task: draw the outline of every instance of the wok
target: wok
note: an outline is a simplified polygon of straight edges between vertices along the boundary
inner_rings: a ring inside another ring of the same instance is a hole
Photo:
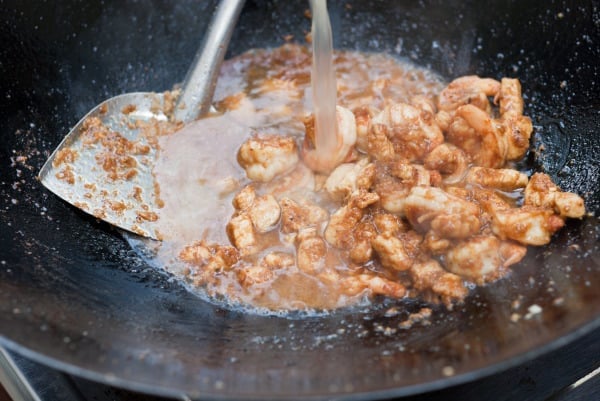
[[[44,190],[34,178],[44,160],[82,114],[100,100],[123,92],[170,89],[173,77],[182,76],[192,58],[214,4],[196,1],[63,1],[58,4],[19,0],[2,3],[0,31],[0,114],[2,121],[0,156],[0,342],[34,359],[76,375],[148,393],[218,399],[340,398],[351,399],[399,396],[436,389],[490,374],[569,342],[600,325],[600,263],[598,252],[600,229],[596,215],[568,223],[548,246],[532,250],[509,278],[473,291],[464,304],[451,311],[436,309],[430,327],[418,326],[390,335],[381,328],[393,327],[423,305],[416,302],[381,300],[378,307],[345,309],[323,316],[258,316],[214,305],[190,293],[131,250],[119,232],[73,208]],[[522,80],[527,107],[535,128],[532,151],[520,167],[528,171],[547,171],[562,188],[584,195],[588,209],[595,214],[600,210],[599,14],[597,3],[514,1],[477,2],[448,1],[330,2],[335,47],[388,52],[434,69],[447,78],[470,73],[494,77],[517,76]],[[288,33],[301,41],[311,22],[303,17],[306,2],[248,1],[232,39],[230,56],[253,47],[277,46]],[[384,311],[397,305],[402,314],[388,318]],[[527,313],[533,304],[542,308],[540,313]],[[513,312],[523,316],[511,322]]]

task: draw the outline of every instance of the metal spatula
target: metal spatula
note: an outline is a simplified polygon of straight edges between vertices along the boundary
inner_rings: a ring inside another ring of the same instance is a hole
[[[148,139],[139,128],[139,121],[167,121],[168,117],[163,111],[166,103],[171,101],[162,94],[147,92],[139,92],[120,95],[106,100],[94,108],[76,124],[45,163],[39,174],[40,181],[51,191],[73,205],[109,223],[142,236],[159,239],[160,235],[156,228],[157,211],[160,207],[160,199],[152,172],[153,162],[156,156],[156,148],[148,145]],[[173,119],[187,123],[209,112],[220,67],[244,1],[240,0],[223,0],[215,11],[202,45],[189,69],[173,112]],[[118,149],[118,143],[107,149],[98,138],[90,137],[90,121],[101,122],[103,132],[117,133],[129,143],[136,145]],[[126,175],[117,177],[104,163],[122,163],[120,174]]]

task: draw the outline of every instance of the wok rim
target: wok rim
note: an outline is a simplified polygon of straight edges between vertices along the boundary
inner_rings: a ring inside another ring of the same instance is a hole
[[[255,395],[213,392],[209,393],[203,392],[201,397],[196,399],[220,401],[227,400],[288,400],[295,399],[312,400],[331,399],[331,397],[346,401],[404,397],[424,394],[479,380],[507,370],[546,354],[559,349],[600,328],[600,315],[592,319],[560,336],[520,354],[471,370],[456,375],[415,384],[388,389],[358,392],[325,393],[318,395],[271,395],[259,394]],[[0,335],[0,346],[4,346],[9,350],[42,365],[81,378],[98,383],[148,395],[182,399],[190,399],[188,394],[175,389],[159,385],[153,385],[129,379],[125,379],[109,374],[103,374],[88,368],[81,368],[72,363],[63,361],[40,353]]]

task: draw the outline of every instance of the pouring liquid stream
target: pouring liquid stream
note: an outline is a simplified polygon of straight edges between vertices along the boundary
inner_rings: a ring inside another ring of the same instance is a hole
[[[334,154],[337,146],[336,123],[336,97],[337,93],[335,71],[333,64],[333,55],[332,32],[328,13],[326,0],[310,0],[312,16],[312,47],[313,53],[311,77],[311,82],[315,122],[315,146],[318,157],[322,160],[327,160],[329,155]]]

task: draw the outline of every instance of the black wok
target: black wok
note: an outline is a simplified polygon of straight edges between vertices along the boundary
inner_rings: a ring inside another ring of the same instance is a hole
[[[378,308],[342,310],[323,317],[291,318],[258,316],[214,306],[189,293],[131,251],[118,232],[71,207],[43,189],[34,177],[47,156],[84,112],[103,99],[124,92],[169,89],[190,63],[213,6],[206,1],[63,1],[56,4],[20,0],[0,4],[0,121],[0,343],[42,362],[77,375],[133,389],[164,395],[188,394],[192,397],[249,399],[313,398],[376,398],[422,392],[481,377],[564,344],[600,325],[600,260],[598,255],[599,223],[594,215],[567,224],[549,246],[531,250],[511,277],[474,291],[465,304],[452,311],[436,310],[431,325],[386,335],[380,327],[395,327],[410,312],[422,307],[419,303],[386,301]],[[537,2],[533,1],[449,2],[371,2],[329,2],[336,47],[389,52],[436,70],[448,79],[470,73],[496,77],[519,76],[535,131],[532,152],[521,168],[547,172],[565,189],[584,195],[588,209],[596,215],[600,209],[599,7],[597,2]],[[301,40],[310,23],[302,16],[307,2],[248,1],[232,40],[230,56],[253,47],[278,46],[287,33]],[[384,311],[396,304],[404,313],[386,318]],[[526,315],[531,305],[541,306],[541,313]],[[523,317],[512,323],[513,312]]]

